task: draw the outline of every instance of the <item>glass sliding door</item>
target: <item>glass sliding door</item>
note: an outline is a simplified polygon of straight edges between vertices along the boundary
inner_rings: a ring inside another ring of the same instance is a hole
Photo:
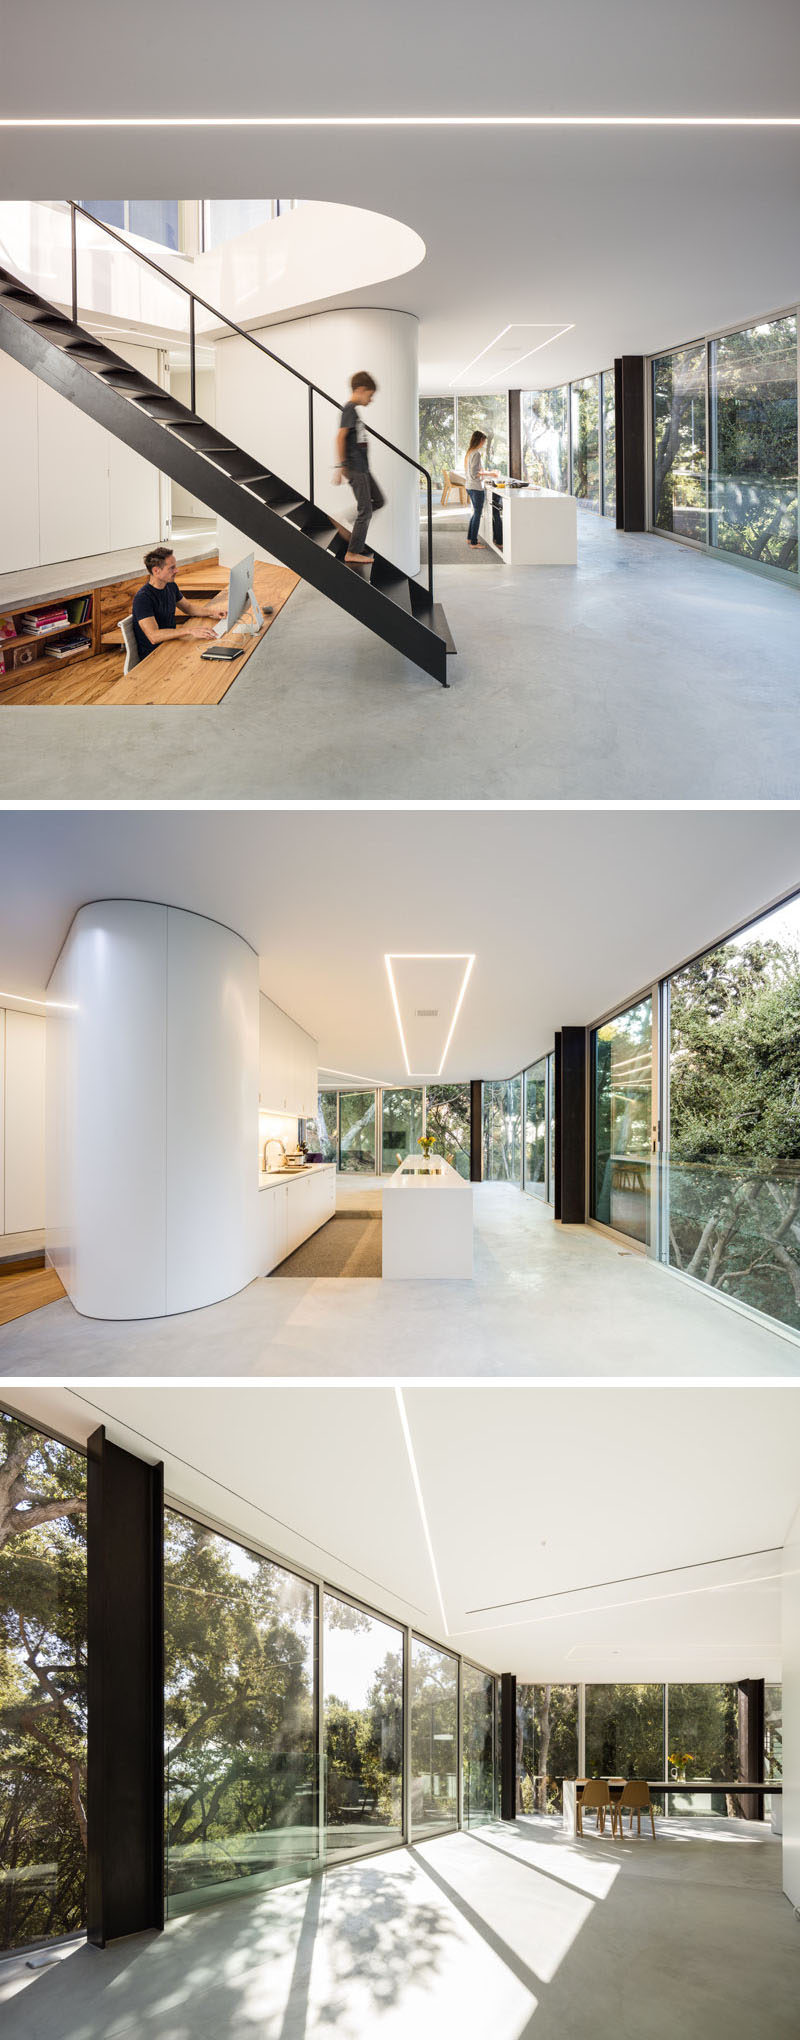
[[[576,1684],[517,1683],[517,1813],[561,1813],[563,1805],[562,1780],[577,1777],[579,1765],[579,1688]]]
[[[707,537],[707,433],[706,410],[706,345],[702,342],[656,358],[652,363],[653,449],[653,522],[656,528],[705,544]]]
[[[665,1221],[661,1253],[670,1266],[778,1322],[800,1330],[800,897],[785,903],[676,973],[669,982],[669,1108],[665,1160]]]
[[[324,1671],[324,1755],[327,1856],[369,1852],[402,1841],[404,1633],[400,1628],[327,1591],[324,1595],[323,1667]]]
[[[339,1095],[339,1114],[340,1142],[339,1167],[342,1172],[375,1174],[376,1170],[376,1095],[374,1091],[342,1091]]]
[[[384,1173],[393,1172],[403,1159],[416,1151],[423,1129],[423,1092],[421,1088],[384,1088],[382,1095],[382,1169]]]
[[[521,1186],[522,1152],[522,1074],[512,1078],[485,1083],[483,1087],[484,1179],[490,1181],[506,1181]]]
[[[299,1576],[168,1508],[165,1512],[165,1882],[168,1915],[308,1874],[319,1855],[315,1716],[316,1590]]]
[[[592,1035],[593,1119],[591,1187],[591,1215],[601,1223],[645,1244],[650,1240],[653,1036],[652,1000],[649,996],[602,1025]]]
[[[569,394],[567,385],[545,390],[521,393],[522,468],[525,479],[531,485],[564,493],[569,491]]]
[[[524,1073],[524,1188],[546,1202],[548,1192],[548,1077],[547,1058],[542,1058]]]
[[[714,547],[798,574],[798,391],[797,320],[794,314],[716,338],[710,344],[710,411],[709,542]]]
[[[440,490],[447,472],[457,468],[455,420],[455,402],[453,397],[419,397],[419,461],[431,474],[433,490]]]
[[[471,1093],[469,1083],[427,1085],[425,1094],[426,1133],[434,1138],[435,1152],[442,1154],[464,1180],[469,1181],[471,1172]]]
[[[601,382],[602,436],[603,454],[603,514],[609,516],[616,516],[616,450],[615,427],[615,375],[612,369],[602,373]]]
[[[572,482],[572,494],[597,510],[600,502],[600,431],[599,376],[591,376],[571,384]]]
[[[458,1819],[458,1660],[447,1653],[413,1636],[411,1650],[411,1832],[413,1840],[429,1837],[456,1827]]]
[[[465,1827],[481,1825],[494,1817],[497,1805],[496,1760],[496,1682],[494,1676],[462,1661],[463,1823]]]
[[[4,1953],[79,1933],[86,1925],[87,1795],[86,1767],[88,1687],[86,1529],[86,1462],[84,1456],[5,1414],[0,1414],[0,1473],[4,1479],[10,1515],[0,1583],[0,1951]],[[26,1509],[34,1519],[28,1529],[23,1521]]]
[[[335,1090],[319,1091],[316,1125],[319,1150],[326,1161],[332,1161],[338,1164],[338,1094]]]

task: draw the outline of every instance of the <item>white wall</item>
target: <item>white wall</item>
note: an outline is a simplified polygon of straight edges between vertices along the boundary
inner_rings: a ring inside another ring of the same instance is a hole
[[[368,369],[380,386],[364,419],[415,459],[418,453],[418,322],[412,315],[394,311],[355,309],[321,313],[271,326],[255,337],[337,399],[335,405],[315,399],[315,501],[339,522],[351,523],[354,502],[348,489],[332,483],[340,408],[349,394],[350,375],[358,369]],[[308,490],[308,397],[306,388],[244,340],[234,337],[216,343],[216,427],[304,496]],[[371,446],[370,463],[388,501],[370,526],[370,544],[410,574],[419,570],[419,479],[415,470],[381,445]],[[253,543],[222,522],[219,528],[220,560],[229,565]]]
[[[75,917],[51,981],[47,1062],[47,1251],[78,1311],[94,1317],[137,1318],[194,1308],[235,1292],[255,1273],[256,1145],[258,1082],[258,962],[248,944],[221,924],[155,903],[107,900],[82,908]]]
[[[0,352],[0,415],[3,419],[2,486],[0,493],[0,571],[9,572],[155,541],[160,534],[159,479],[157,470],[15,361]],[[123,359],[155,381],[159,381],[160,350],[126,343],[116,348]]]
[[[43,1228],[45,1195],[44,1168],[45,1017],[0,1008],[0,1237],[39,1231]]]
[[[798,1510],[786,1539],[784,1550],[784,1576],[782,1584],[783,1621],[782,1662],[783,1749],[783,1889],[793,1905],[800,1908],[800,1510]]]
[[[170,485],[173,523],[176,517],[197,517],[214,518],[217,514],[199,499],[173,480]],[[215,424],[215,372],[213,368],[198,368],[196,378],[196,413],[211,424]],[[169,384],[171,394],[182,404],[189,406],[191,399],[191,384],[189,369],[172,367],[170,371]]]

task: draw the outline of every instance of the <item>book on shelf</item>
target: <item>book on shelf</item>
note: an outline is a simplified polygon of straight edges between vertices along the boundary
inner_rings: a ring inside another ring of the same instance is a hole
[[[0,615],[0,642],[15,637],[17,633],[16,621],[12,614]]]
[[[27,613],[20,618],[20,633],[26,635],[43,635],[67,625],[71,621],[66,606]]]
[[[85,634],[81,635],[48,645],[46,649],[46,657],[53,659],[66,659],[78,652],[87,649],[91,649],[91,641]]]
[[[69,622],[76,625],[83,624],[90,619],[92,612],[92,596],[90,592],[72,599],[67,605]]]

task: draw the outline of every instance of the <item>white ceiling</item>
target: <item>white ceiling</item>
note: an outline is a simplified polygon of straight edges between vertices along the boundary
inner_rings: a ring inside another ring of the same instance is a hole
[[[320,1042],[320,1064],[369,1080],[402,1081],[406,1075],[384,960],[385,951],[471,952],[476,958],[443,1072],[444,1080],[508,1075],[550,1048],[556,1027],[591,1022],[800,884],[800,815],[794,810],[364,809],[355,810],[189,811],[8,811],[0,816],[0,993],[41,997],[73,914],[87,900],[137,896],[203,912],[238,930],[260,954],[261,988]]]
[[[163,121],[160,127],[19,127],[2,135],[1,195],[24,198],[90,190],[144,197],[173,192],[229,197],[283,193],[369,207],[410,224],[426,243],[427,260],[409,277],[334,301],[397,305],[420,316],[423,388],[441,389],[508,324],[571,324],[572,330],[519,373],[522,386],[595,372],[622,352],[652,351],[796,303],[800,295],[800,251],[797,228],[800,140],[797,129],[686,127],[447,128],[440,117],[787,119],[800,114],[800,13],[795,0],[673,0],[666,16],[661,0],[498,0],[489,17],[479,0],[406,0],[400,29],[396,9],[373,7],[356,34],[321,0],[293,10],[264,9],[259,0],[236,0],[199,18],[195,0],[175,0],[168,38],[181,63],[153,63],[166,31],[158,0],[141,0],[122,64],[111,18],[87,0],[55,13],[47,0],[31,0],[5,23],[0,109],[8,117]],[[337,117],[427,118],[428,127],[370,128],[191,126],[192,115],[216,120]]]
[[[322,1386],[130,1386],[93,1385],[8,1391],[19,1412],[80,1442],[102,1421],[113,1441],[151,1460],[164,1458],[166,1491],[173,1500],[314,1573],[497,1670],[515,1670],[520,1678],[697,1678],[780,1677],[780,1551],[800,1498],[800,1394],[792,1387],[771,1388],[765,1450],[745,1463],[742,1441],[765,1435],[764,1394],[756,1387],[625,1389],[602,1384],[569,1388]]]

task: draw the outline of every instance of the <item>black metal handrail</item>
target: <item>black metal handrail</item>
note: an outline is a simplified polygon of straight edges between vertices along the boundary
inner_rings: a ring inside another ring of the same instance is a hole
[[[200,306],[215,319],[257,348],[276,364],[306,386],[308,391],[309,501],[314,505],[314,436],[313,401],[315,394],[339,411],[342,407],[330,394],[244,329],[158,263],[138,249],[119,231],[100,221],[78,202],[70,200],[71,230],[71,287],[73,324],[78,324],[77,242],[76,222],[78,213],[120,244],[130,254],[145,264],[189,298],[190,396],[190,407],[194,413],[196,402],[196,304]],[[428,585],[430,597],[433,603],[432,484],[430,472],[420,463],[364,420],[366,432],[413,467],[425,478],[427,505]]]

